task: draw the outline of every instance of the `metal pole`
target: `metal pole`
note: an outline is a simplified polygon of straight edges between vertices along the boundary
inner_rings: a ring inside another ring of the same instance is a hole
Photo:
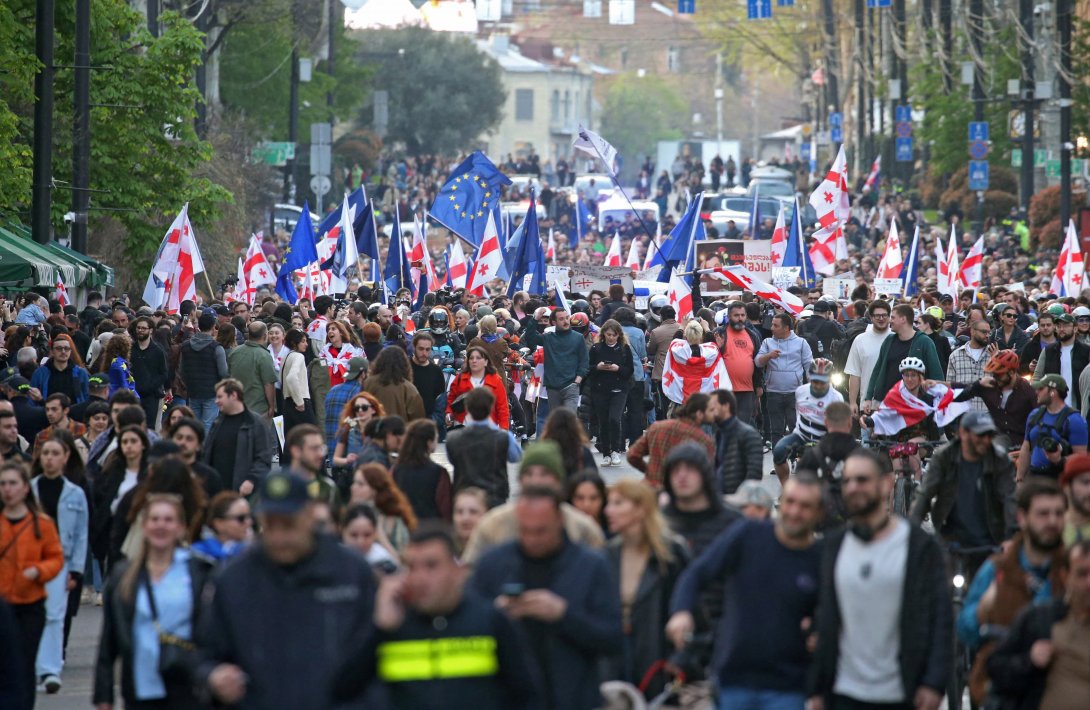
[[[855,171],[858,176],[865,168],[865,149],[864,145],[866,124],[865,73],[865,54],[863,50],[865,42],[864,16],[865,0],[854,0],[856,56],[857,72],[857,101],[855,163]]]
[[[208,59],[207,52],[208,47],[207,34],[209,23],[209,14],[208,9],[204,7],[204,11],[199,14],[195,22],[196,27],[202,34],[202,53],[200,63],[197,67],[195,81],[199,95],[196,107],[195,129],[199,137],[205,137],[207,126],[207,63]]]
[[[1021,98],[1024,118],[1024,132],[1022,138],[1022,163],[1020,176],[1021,198],[1020,202],[1023,212],[1028,214],[1029,203],[1034,191],[1034,56],[1031,42],[1034,35],[1034,0],[1019,0],[1020,20],[1023,34],[1021,38],[1022,52]]]
[[[1060,40],[1060,56],[1061,70],[1059,80],[1060,102],[1060,137],[1061,149],[1060,158],[1061,178],[1060,207],[1061,227],[1065,229],[1072,216],[1071,199],[1071,155],[1072,151],[1071,132],[1071,84],[1070,79],[1072,70],[1071,49],[1072,19],[1072,0],[1057,0],[1057,17]]]
[[[951,62],[953,61],[952,46],[952,0],[939,0],[939,21],[941,33],[941,44],[943,55],[947,60],[943,70],[944,87],[949,93],[953,87]],[[970,27],[970,35],[974,31]],[[977,0],[970,0],[976,3]]]
[[[972,98],[974,109],[974,119],[979,122],[984,121],[984,92],[982,78],[982,69],[975,60],[975,56],[981,56],[982,46],[983,0],[970,0],[969,38],[974,50],[974,69],[972,91]],[[974,231],[979,234],[983,230],[984,214],[984,206],[983,193],[978,193]],[[951,0],[942,0],[948,4]],[[946,38],[944,34],[944,43]]]
[[[297,49],[293,48],[291,56],[291,68],[289,98],[289,114],[288,141],[293,144],[297,144],[299,114],[298,110],[299,74],[299,58]],[[291,188],[294,177],[296,157],[287,160],[284,170],[283,199],[285,203],[291,202]],[[298,148],[294,155],[298,154]]]
[[[341,11],[342,4],[337,0],[329,0],[329,21],[328,44],[327,72],[330,77],[335,77],[335,43],[337,30],[343,23]],[[332,126],[334,122],[334,85],[332,82],[326,96],[329,110],[329,119]]]
[[[32,188],[32,231],[34,239],[40,243],[47,243],[51,237],[52,142],[54,97],[53,89],[55,8],[53,0],[37,0],[35,43],[36,56],[41,66],[35,78],[35,95]]]
[[[74,106],[73,121],[72,188],[71,202],[74,219],[71,230],[71,245],[74,250],[83,253],[87,253],[87,214],[90,200],[89,183],[90,139],[90,58],[91,0],[75,0]]]
[[[160,34],[159,22],[160,0],[147,0],[147,15],[148,29],[152,36],[158,38]]]
[[[827,110],[835,112],[840,110],[838,79],[839,67],[836,34],[836,23],[837,17],[833,5],[833,0],[822,0],[822,10],[824,18],[825,45],[826,95]]]

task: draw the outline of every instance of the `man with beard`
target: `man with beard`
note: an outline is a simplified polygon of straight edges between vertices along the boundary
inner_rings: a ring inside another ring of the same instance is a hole
[[[877,366],[879,354],[883,344],[890,334],[890,306],[886,301],[876,300],[871,302],[867,310],[870,322],[863,332],[853,333],[858,327],[858,323],[849,329],[848,338],[852,341],[844,370],[849,379],[849,393],[848,402],[852,410],[853,420],[858,418],[860,411],[860,397],[867,393],[871,377]]]
[[[951,379],[953,389],[965,388],[955,401],[963,401],[976,397],[980,398],[994,421],[999,437],[996,441],[1010,451],[1020,448],[1025,435],[1025,423],[1036,404],[1036,395],[1032,385],[1019,375],[1020,363],[1018,355],[1012,350],[1001,350],[993,355],[984,368],[985,375],[973,384],[961,385]]]
[[[1090,454],[1077,454],[1068,458],[1065,464],[1064,472],[1059,481],[1068,499],[1068,505],[1063,536],[1065,545],[1070,546],[1078,542],[1090,540]]]
[[[166,355],[162,348],[151,339],[155,328],[154,323],[149,316],[140,316],[133,321],[129,328],[133,343],[130,358],[130,368],[149,429],[157,430],[159,426],[159,418],[162,412],[162,400],[168,385],[168,372]]]
[[[785,487],[775,523],[767,521],[741,521],[720,534],[699,558],[688,566],[677,581],[671,602],[671,616],[665,631],[676,647],[682,650],[692,638],[700,593],[712,580],[726,583],[725,602],[716,635],[716,646],[712,664],[720,681],[720,707],[802,707],[809,659],[805,637],[799,630],[810,623],[817,601],[817,585],[821,556],[820,547],[815,544],[814,533],[822,514],[822,483],[810,472],[800,471]]]
[[[950,382],[961,383],[975,383],[984,376],[990,359],[998,348],[990,344],[991,330],[987,322],[982,320],[971,324],[969,331],[969,341],[952,352],[948,362],[947,377]],[[974,411],[986,411],[986,405],[980,397],[973,397],[968,401]]]
[[[1036,383],[1048,374],[1058,374],[1068,383],[1075,383],[1090,362],[1090,346],[1075,340],[1075,318],[1067,313],[1055,317],[1058,342],[1043,349],[1034,372],[1033,379]],[[1081,387],[1070,387],[1065,393],[1065,404],[1076,409],[1081,409],[1082,399]]]
[[[1076,453],[1086,453],[1088,440],[1087,422],[1078,412],[1065,403],[1068,392],[1068,383],[1059,374],[1049,374],[1034,383],[1037,393],[1038,406],[1027,419],[1025,437],[1017,461],[1017,482],[1021,482],[1027,474],[1046,476],[1056,479],[1062,471],[1064,457]]]
[[[1036,367],[1039,357],[1044,348],[1056,342],[1056,326],[1053,313],[1043,310],[1038,316],[1037,329],[1031,336],[1020,352],[1021,370],[1023,374],[1031,374]]]
[[[728,306],[728,328],[723,336],[722,352],[737,403],[737,416],[740,421],[752,426],[754,421],[760,376],[760,371],[754,362],[762,340],[760,334],[748,325],[745,304],[740,301],[732,301]]]
[[[809,681],[809,706],[812,710],[880,707],[937,710],[946,687],[952,662],[952,611],[943,553],[935,538],[903,519],[889,514],[886,507],[895,483],[887,460],[872,450],[859,449],[846,458],[842,482],[845,506],[849,519],[848,527],[826,536],[816,621],[817,644]]]
[[[1011,540],[1011,544],[983,563],[973,580],[957,620],[957,632],[962,641],[970,648],[979,648],[974,667],[982,672],[993,643],[982,643],[981,628],[985,625],[1009,627],[1022,609],[1028,605],[1045,603],[1063,596],[1062,574],[1064,550],[1062,538],[1066,500],[1058,484],[1051,480],[1036,477],[1026,482],[1019,491],[1017,518],[1020,531]]]

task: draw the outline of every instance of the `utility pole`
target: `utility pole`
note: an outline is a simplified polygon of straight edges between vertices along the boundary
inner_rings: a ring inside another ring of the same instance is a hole
[[[978,122],[984,121],[984,92],[982,80],[982,73],[983,69],[975,58],[980,57],[982,49],[983,7],[984,0],[970,0],[969,35],[970,42],[973,48],[973,70],[972,101],[974,109],[974,120]],[[978,195],[975,226],[975,230],[978,234],[983,228],[984,212],[983,195]],[[943,1],[949,3],[949,0]]]
[[[825,48],[825,83],[827,110],[839,111],[840,107],[838,82],[839,66],[836,36],[836,16],[833,5],[833,0],[822,0],[822,6],[824,18]]]
[[[1071,206],[1071,156],[1073,146],[1071,140],[1071,74],[1072,70],[1071,47],[1072,25],[1072,0],[1057,0],[1057,17],[1060,45],[1060,60],[1061,68],[1059,80],[1060,106],[1060,143],[1061,147],[1060,160],[1061,175],[1060,198],[1060,208],[1061,228],[1065,230],[1072,215]]]
[[[202,138],[205,136],[207,127],[207,55],[208,45],[207,36],[209,25],[209,12],[207,6],[197,5],[199,14],[196,18],[195,26],[202,34],[202,54],[200,63],[197,67],[195,81],[199,95],[196,108],[195,130],[198,136]],[[154,4],[155,0],[151,0],[150,4]]]
[[[37,0],[35,42],[36,56],[41,66],[35,78],[35,95],[32,188],[32,235],[38,243],[47,243],[51,237],[52,142],[54,98],[54,45],[55,11],[54,0]]]
[[[343,23],[341,8],[342,6],[340,0],[329,0],[328,56],[326,69],[328,74],[331,78],[335,77],[335,43],[337,31]],[[326,98],[329,111],[329,121],[331,125],[335,122],[334,109],[334,86],[332,82]]]
[[[289,98],[289,110],[288,143],[297,144],[298,138],[299,106],[299,92],[300,74],[298,48],[293,46],[291,57],[291,68]],[[296,157],[287,159],[284,171],[283,202],[290,203],[294,176]],[[299,155],[297,147],[294,155]]]
[[[939,19],[942,53],[945,59],[945,63],[943,71],[944,87],[947,92],[952,91],[953,87],[951,63],[953,59],[952,52],[952,0],[939,0]],[[973,33],[972,24],[975,20],[970,16],[970,34]]]
[[[149,32],[153,37],[158,38],[160,34],[159,27],[159,20],[160,4],[161,0],[147,0],[147,20]]]
[[[87,223],[90,198],[89,185],[90,141],[90,75],[91,0],[75,0],[75,34],[73,112],[73,135],[71,207],[74,217],[71,228],[71,248],[81,253],[87,253]]]
[[[1022,162],[1020,175],[1021,205],[1023,212],[1028,214],[1029,203],[1034,191],[1034,107],[1035,89],[1034,78],[1035,67],[1033,42],[1034,34],[1034,0],[1019,0],[1020,21],[1022,32],[1020,38],[1022,53],[1022,69],[1020,98],[1023,108],[1024,123],[1022,139]]]
[[[855,171],[858,176],[865,168],[865,149],[864,144],[866,133],[866,124],[867,120],[865,92],[866,88],[865,71],[866,56],[863,50],[866,39],[864,26],[865,8],[865,0],[854,0],[856,57],[857,83],[857,89],[855,165]]]

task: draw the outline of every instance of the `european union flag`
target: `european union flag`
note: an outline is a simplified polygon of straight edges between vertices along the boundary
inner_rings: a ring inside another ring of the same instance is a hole
[[[350,211],[353,216],[353,231],[356,235],[360,234],[364,220],[369,209],[369,203],[362,185],[344,198],[348,201]],[[316,241],[318,241],[339,225],[341,220],[342,204],[325,216],[319,223],[316,234]]]
[[[489,212],[493,212],[496,225],[501,224],[500,201],[502,188],[512,183],[482,152],[476,151],[455,168],[440,191],[430,211],[430,215],[453,232],[479,247],[483,237]]]
[[[795,200],[782,267],[801,267],[800,275],[806,288],[812,288],[816,286],[816,279],[813,264],[802,233],[801,224],[797,200]]]
[[[288,248],[285,250],[284,259],[277,277],[276,292],[286,301],[294,305],[298,300],[298,295],[295,288],[293,278],[293,272],[307,267],[311,264],[318,261],[318,257],[315,241],[315,231],[310,219],[303,218],[298,220],[293,231]],[[304,216],[310,214],[308,203],[304,202],[302,213]]]
[[[395,208],[394,222],[383,277],[387,305],[393,302],[393,297],[400,288],[408,287],[411,281],[410,264],[405,254],[404,243],[401,231],[399,216]]]
[[[661,270],[658,280],[665,283],[669,281],[670,266],[675,266],[689,258],[690,247],[694,241],[699,241],[706,238],[706,231],[699,210],[702,200],[703,193],[699,193],[691,199],[685,212],[667,238],[656,250],[649,266],[661,265],[667,267]]]
[[[367,279],[364,279],[364,275],[360,274],[361,280],[370,280],[376,284],[380,281],[379,250],[373,208],[370,202],[366,202],[362,222],[357,222],[356,241],[358,253],[371,257],[371,268]]]

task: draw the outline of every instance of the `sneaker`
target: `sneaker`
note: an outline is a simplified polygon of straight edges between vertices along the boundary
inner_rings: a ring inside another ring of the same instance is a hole
[[[612,465],[612,463],[611,458],[609,454],[603,454],[602,465],[603,466],[608,466]]]
[[[46,693],[49,694],[56,694],[61,689],[62,685],[60,678],[56,675],[52,674],[48,674],[43,679],[42,684]]]
[[[101,592],[96,592],[94,598],[94,605],[99,607],[103,606],[103,596]]]
[[[610,461],[611,465],[616,466],[620,466],[622,463],[622,459],[619,453],[615,452],[610,455]]]

